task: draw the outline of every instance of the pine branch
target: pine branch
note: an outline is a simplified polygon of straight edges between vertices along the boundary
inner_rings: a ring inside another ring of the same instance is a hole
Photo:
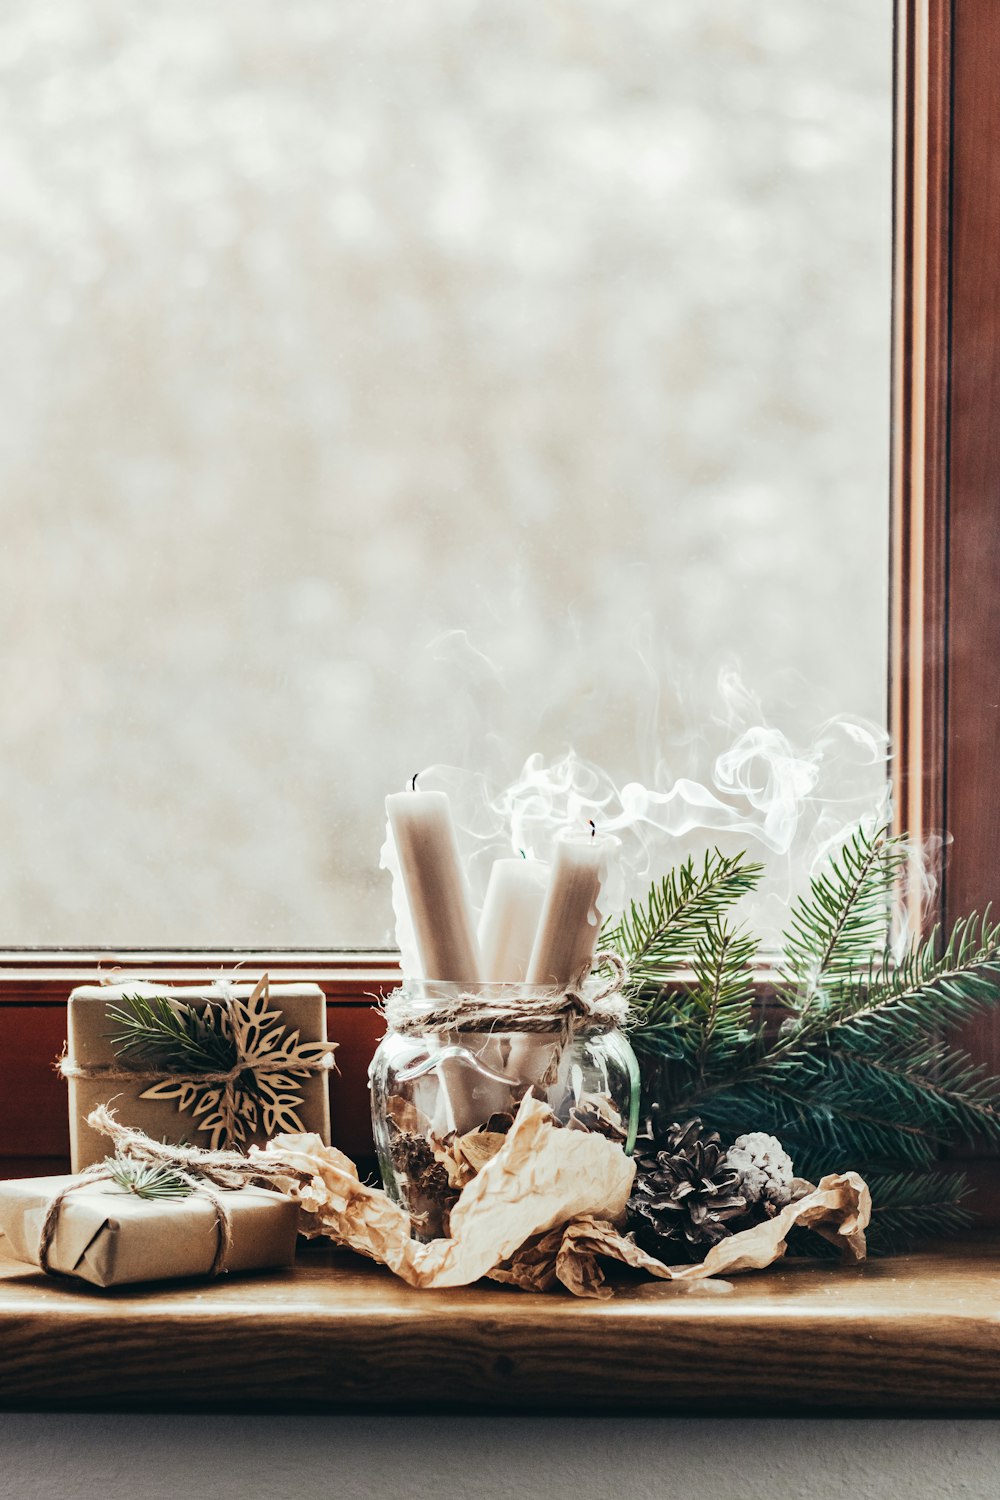
[[[701,1078],[694,1079],[677,1105],[679,1113],[699,1113],[721,1131],[767,1128],[810,1158],[806,1166],[796,1159],[798,1169],[807,1175],[863,1162],[905,1162],[916,1166],[932,1162],[943,1144],[982,1137],[992,1142],[1000,1141],[1000,1084],[961,1052],[933,1043],[916,1055],[904,1052],[878,1057],[860,1057],[823,1048],[802,1051],[783,1060],[765,1058],[754,1076],[732,1077],[703,1089]]]
[[[873,1254],[899,1253],[918,1240],[953,1236],[970,1227],[975,1216],[963,1203],[971,1191],[965,1175],[940,1172],[927,1172],[914,1174],[869,1174],[868,1182],[872,1194],[873,1212],[867,1237]]]
[[[677,1064],[676,1075],[687,1087],[705,1083],[707,1078],[736,1071],[741,1057],[753,1055],[760,1038],[760,1027],[754,1017],[754,961],[758,947],[752,935],[718,921],[711,921],[690,955],[691,981],[675,992],[665,989],[646,1006],[634,1003],[631,1039],[638,1052],[663,1062]]]
[[[897,965],[887,952],[862,975],[849,975],[844,983],[831,989],[823,1009],[803,1010],[785,1023],[769,1050],[750,1065],[765,1076],[778,1067],[793,1067],[802,1059],[816,1058],[823,1050],[865,1058],[883,1056],[902,1061],[908,1050],[915,1059],[924,1055],[941,1027],[960,1024],[1000,1001],[1000,926],[991,923],[987,914],[957,923],[942,951],[936,932],[914,945]],[[990,1129],[990,1121],[984,1120],[980,1128]]]
[[[625,962],[630,974],[629,993],[633,1003],[633,1040],[640,1050],[661,1051],[660,1042],[670,1046],[670,1036],[678,1029],[674,998],[668,987],[670,981],[693,963],[694,954],[707,926],[758,884],[764,867],[746,861],[745,855],[725,856],[717,850],[707,855],[700,870],[690,858],[652,887],[644,904],[633,903],[617,922],[607,924],[602,936],[602,944],[615,950]],[[646,1046],[647,1032],[652,1045]]]
[[[962,1204],[970,1191],[967,1179],[962,1175],[929,1171],[916,1173],[884,1175],[868,1172],[867,1177],[873,1200],[872,1217],[866,1235],[868,1254],[873,1258],[903,1253],[921,1241],[958,1236],[974,1223],[974,1214]],[[807,1229],[796,1227],[789,1236],[789,1255],[838,1260],[840,1252],[827,1241]]]
[[[723,919],[737,894],[711,878],[725,870],[720,855],[708,856],[702,873],[689,861],[607,934],[637,975],[630,998],[635,1036],[657,1102],[679,1121],[696,1114],[725,1137],[760,1129],[778,1136],[792,1156],[798,1172],[812,1179],[853,1167],[868,1178],[876,1200],[871,1242],[876,1250],[899,1248],[911,1237],[959,1232],[970,1220],[963,1179],[932,1169],[944,1146],[977,1138],[1000,1144],[1000,1080],[939,1038],[942,1030],[1000,1003],[1000,927],[987,914],[957,923],[945,940],[936,932],[895,959],[888,949],[890,898],[906,852],[904,842],[882,829],[853,836],[793,909],[782,963],[779,999],[789,1013],[776,1033],[754,1023],[750,980],[755,944]],[[727,874],[757,883],[760,869],[737,864]],[[695,978],[679,985],[675,976],[683,964]],[[702,881],[708,891],[707,910],[698,901]]]
[[[863,1170],[870,1164],[902,1163],[912,1168],[930,1165],[937,1157],[943,1134],[925,1123],[897,1117],[884,1099],[868,1096],[854,1080],[825,1077],[815,1069],[802,1069],[789,1076],[783,1088],[757,1081],[709,1090],[700,1095],[696,1089],[669,1107],[672,1113],[683,1119],[695,1113],[725,1136],[762,1129],[777,1136],[792,1156],[798,1173],[811,1177],[852,1167]]]
[[[840,990],[835,1008],[821,1026],[838,1045],[879,1048],[905,1037],[917,1039],[933,1034],[939,1027],[959,1025],[998,1002],[1000,975],[1000,924],[992,924],[988,912],[957,922],[942,950],[938,928],[924,941],[915,943],[897,964],[887,953],[878,963],[871,962],[866,971],[851,977]]]
[[[892,837],[886,826],[869,833],[860,827],[821,873],[811,879],[809,892],[795,901],[784,938],[784,959],[781,972],[781,997],[784,1004],[801,1011],[824,1001],[826,990],[869,968],[873,955],[886,950],[893,885],[906,856],[902,839]]]
[[[857,1076],[867,1071],[870,1091],[884,1095],[905,1118],[930,1122],[945,1141],[963,1140],[970,1145],[979,1137],[994,1145],[1000,1144],[1000,1081],[988,1074],[985,1067],[974,1062],[966,1052],[938,1043],[929,1043],[915,1051],[902,1046],[879,1057],[832,1053],[831,1065],[853,1070]]]
[[[747,861],[745,855],[725,856],[717,850],[706,855],[702,868],[697,871],[691,858],[652,886],[645,904],[632,903],[629,912],[606,927],[601,940],[616,950],[627,963],[633,984],[661,983],[689,964],[699,935],[704,926],[757,885],[764,867]]]
[[[121,1029],[110,1038],[117,1057],[175,1071],[211,1073],[225,1071],[236,1064],[236,1049],[231,1039],[223,1032],[214,1012],[209,1011],[210,1020],[198,1014],[193,1007],[173,1004],[167,997],[123,996],[119,1005],[107,1007],[107,1017]]]
[[[743,930],[731,928],[716,917],[708,925],[694,952],[692,963],[696,986],[684,1006],[688,1019],[689,1044],[694,1052],[692,1060],[700,1081],[722,1069],[728,1059],[743,1051],[752,1039],[753,973],[752,965],[758,949],[755,939]]]
[[[933,1088],[928,1081],[905,1070],[893,1068],[885,1064],[832,1054],[818,1059],[810,1098],[817,1106],[826,1107],[842,1119],[881,1133],[887,1143],[881,1154],[887,1160],[924,1160],[955,1134],[954,1102]],[[879,1153],[869,1149],[865,1155],[877,1158]]]

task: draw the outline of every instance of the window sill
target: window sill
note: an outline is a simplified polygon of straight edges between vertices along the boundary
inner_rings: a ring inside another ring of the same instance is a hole
[[[258,1277],[109,1293],[57,1284],[26,1268],[0,1260],[0,1408],[28,1410],[328,1411],[350,1409],[456,1412],[513,1410],[620,1413],[766,1414],[1000,1414],[1000,1303],[996,1268],[1000,1239],[994,1236],[849,1268],[797,1261],[762,1275],[735,1277],[732,1291],[678,1291],[661,1283],[630,1284],[607,1302],[577,1302],[566,1296],[525,1294],[487,1284],[433,1293],[411,1291],[381,1268],[316,1244],[304,1250],[295,1269]]]

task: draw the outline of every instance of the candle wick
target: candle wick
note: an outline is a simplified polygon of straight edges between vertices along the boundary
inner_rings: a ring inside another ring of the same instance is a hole
[[[588,820],[591,831],[591,836],[596,838],[596,824],[594,819]]]
[[[415,792],[418,776],[421,773],[414,773],[410,780],[410,790]]]
[[[519,850],[520,855],[523,860],[527,859],[526,853],[522,847]]]

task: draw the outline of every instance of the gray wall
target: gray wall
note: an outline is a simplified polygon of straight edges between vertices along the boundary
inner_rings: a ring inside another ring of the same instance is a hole
[[[364,1500],[385,1496],[406,1500],[579,1500],[612,1495],[617,1500],[727,1500],[827,1500],[848,1495],[856,1500],[976,1499],[997,1496],[1000,1424],[993,1422],[581,1420],[577,1419],[240,1418],[0,1416],[0,1497],[5,1500],[161,1500],[204,1495],[222,1500],[261,1496],[282,1500],[316,1495]]]

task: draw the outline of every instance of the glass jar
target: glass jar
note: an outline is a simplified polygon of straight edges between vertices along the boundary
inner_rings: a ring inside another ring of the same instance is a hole
[[[528,1031],[503,1023],[503,996],[512,986],[481,985],[476,992],[500,1013],[487,1029],[468,1029],[460,1022],[441,1028],[390,1030],[378,1047],[369,1072],[374,1136],[383,1183],[389,1196],[409,1212],[413,1237],[426,1240],[448,1235],[448,1212],[468,1179],[495,1153],[527,1092],[549,1104],[558,1123],[572,1129],[596,1131],[618,1141],[630,1154],[637,1132],[640,1084],[636,1057],[622,1030],[608,1024],[583,1022],[568,1037],[558,1029]],[[403,992],[413,1012],[439,1010],[442,1001],[459,1001],[460,986],[408,982]],[[550,1006],[562,992],[517,986],[517,997]]]

